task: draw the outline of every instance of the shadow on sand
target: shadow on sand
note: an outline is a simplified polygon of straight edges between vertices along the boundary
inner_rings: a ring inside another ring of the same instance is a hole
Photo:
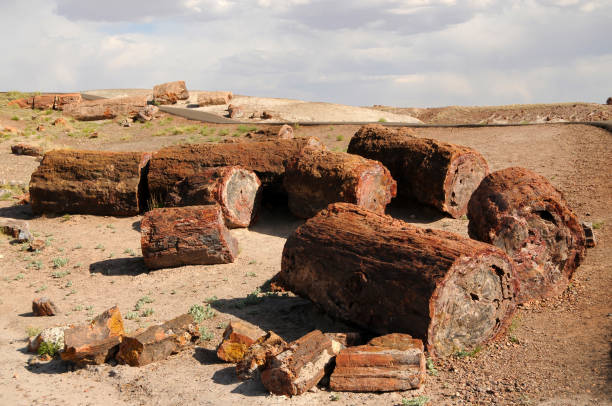
[[[90,273],[97,273],[108,276],[117,275],[136,275],[149,272],[145,265],[142,257],[130,257],[128,258],[121,258],[109,259],[92,263],[89,267]]]

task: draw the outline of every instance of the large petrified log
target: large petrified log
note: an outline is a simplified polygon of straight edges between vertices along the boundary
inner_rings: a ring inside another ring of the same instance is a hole
[[[68,104],[77,104],[82,101],[82,97],[80,93],[62,93],[60,94],[43,94],[15,100],[9,102],[9,105],[16,105],[22,108],[49,109],[63,110],[64,106]]]
[[[160,104],[175,104],[179,100],[185,100],[189,98],[189,93],[187,89],[184,81],[175,81],[153,86],[153,99],[155,103]]]
[[[160,325],[152,326],[141,332],[133,336],[127,336],[123,337],[116,355],[117,361],[132,366],[142,366],[157,361],[165,359],[169,356],[189,347],[193,346],[200,336],[199,329],[191,314],[184,314]]]
[[[287,160],[296,156],[307,146],[322,146],[317,138],[306,138],[257,142],[226,143],[218,144],[196,144],[164,147],[153,155],[149,168],[149,190],[152,197],[159,201],[165,201],[170,188],[178,182],[199,172],[208,167],[231,166],[238,166],[255,172],[265,188],[277,190],[282,188],[282,178],[285,172],[285,164]]]
[[[128,97],[105,99],[101,99],[68,104],[63,106],[64,113],[73,117],[77,120],[85,121],[111,119],[120,116],[136,117],[141,109],[147,106],[147,98],[144,96],[132,96]]]
[[[224,332],[222,341],[217,348],[217,355],[219,359],[227,362],[238,363],[243,359],[249,348],[253,344],[261,337],[264,335],[263,331],[238,320],[232,320]]]
[[[467,211],[467,205],[472,193],[489,171],[487,163],[480,153],[470,148],[446,143],[432,139],[416,138],[410,129],[393,130],[376,124],[363,126],[352,138],[347,152],[359,155],[382,162],[389,170],[398,183],[398,195],[413,198],[422,203],[431,205],[455,218],[462,216]]]
[[[261,182],[254,172],[236,166],[220,167],[205,168],[200,171],[177,182],[173,185],[168,186],[165,207],[198,205],[218,203],[222,209],[227,226],[231,228],[248,227],[256,215],[261,195]],[[160,173],[149,174],[149,180]]]
[[[281,272],[276,276],[276,283],[313,301],[334,316],[349,321],[377,333],[402,332],[426,340],[428,351],[439,356],[444,356],[458,349],[468,349],[495,338],[504,331],[514,310],[518,284],[512,262],[504,252],[494,246],[465,238],[453,233],[416,227],[384,215],[380,215],[351,204],[336,202],[301,226],[288,238],[283,251]]]
[[[213,205],[181,207],[175,208],[158,208],[145,213],[141,225],[141,246],[145,264],[150,269],[155,269],[188,265],[203,265],[227,263],[233,262],[237,255],[238,249],[237,241],[230,234],[224,223],[223,214],[218,204]]]
[[[356,155],[312,148],[305,148],[299,156],[288,161],[284,181],[284,186],[288,194],[288,201],[289,207],[293,214],[299,217],[306,218],[311,217],[331,203],[338,202],[348,202],[379,213],[384,213],[386,206],[396,194],[396,183],[387,169],[380,162],[367,159]]]
[[[150,157],[150,153],[132,152],[56,150],[45,153],[40,165],[32,175],[29,188],[33,212],[37,214],[60,213],[74,213],[121,216],[137,215],[146,204],[146,196],[139,196],[139,188],[141,173],[145,169]]]
[[[557,295],[565,289],[585,254],[585,234],[577,218],[570,209],[562,194],[557,190],[543,177],[524,168],[512,167],[492,173],[484,179],[471,198],[468,208],[468,232],[471,237],[492,244],[505,250],[516,263],[516,270],[521,286],[518,302],[523,302]]]
[[[251,345],[236,366],[236,373],[240,380],[246,380],[255,378],[261,370],[265,367],[267,359],[274,357],[281,352],[287,347],[287,343],[279,336],[270,330],[267,334],[261,337]]]
[[[315,330],[288,345],[285,350],[267,360],[267,368],[261,374],[261,380],[264,386],[273,394],[291,396],[299,395],[305,392],[318,383],[325,374],[326,367],[336,353],[331,339],[326,336],[319,330]]]
[[[423,342],[406,334],[393,333],[373,339],[366,345],[351,347],[341,350],[336,359],[336,365],[330,379],[330,389],[337,391],[372,392],[407,390],[420,388],[425,379],[425,360]]]
[[[233,97],[232,92],[228,91],[206,91],[202,92],[199,92],[197,96],[197,103],[200,107],[204,106],[217,105],[224,105],[228,104]]]
[[[64,335],[64,350],[61,354],[61,358],[81,365],[90,364],[101,364],[110,358],[115,354],[124,332],[123,322],[119,310],[116,306],[107,310],[93,319],[89,324],[75,327],[65,330]]]

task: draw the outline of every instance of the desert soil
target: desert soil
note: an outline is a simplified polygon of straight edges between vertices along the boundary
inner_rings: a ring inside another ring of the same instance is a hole
[[[589,250],[570,287],[558,298],[520,307],[508,335],[472,354],[458,354],[447,359],[435,361],[424,388],[418,391],[377,394],[332,393],[324,387],[291,399],[269,395],[258,381],[242,383],[235,378],[232,366],[218,361],[214,353],[225,324],[232,319],[241,319],[292,340],[317,327],[326,331],[341,331],[350,328],[318,311],[310,302],[293,296],[252,294],[279,271],[281,254],[286,237],[301,223],[282,206],[266,205],[254,227],[230,231],[240,243],[240,255],[233,265],[193,266],[146,272],[140,254],[139,216],[123,218],[76,215],[53,217],[34,217],[28,205],[19,205],[13,197],[0,202],[0,217],[28,220],[31,230],[48,244],[40,254],[27,252],[24,245],[12,244],[10,239],[0,235],[0,351],[0,404],[5,405],[208,405],[233,404],[272,405],[307,405],[331,402],[342,405],[394,405],[427,399],[434,405],[482,404],[561,405],[591,405],[612,404],[611,340],[612,336],[611,272],[612,218],[612,145],[610,132],[587,125],[542,124],[529,126],[464,128],[419,128],[416,134],[477,148],[487,159],[492,170],[520,165],[546,176],[565,196],[580,219],[596,223],[597,247]],[[215,337],[195,348],[142,368],[108,364],[76,370],[56,359],[44,363],[25,351],[28,329],[83,323],[107,308],[117,304],[125,317],[145,295],[152,299],[150,316],[138,312],[125,325],[130,331],[167,320],[187,311],[191,305],[210,303],[216,315],[205,323]],[[4,132],[0,140],[0,183],[27,184],[39,161],[35,158],[10,154],[10,144],[28,142],[49,149],[61,147],[100,150],[151,150],[177,143],[240,140],[254,126],[205,124],[165,115],[151,123],[122,127],[114,120],[85,123],[68,122],[70,129],[50,125],[61,113],[6,108],[6,94],[0,97],[0,127],[15,127],[17,134]],[[423,227],[439,228],[467,235],[467,220],[446,218],[429,209],[414,205],[388,208],[391,215]],[[344,150],[358,126],[300,126],[295,131],[300,136],[317,136],[333,150]],[[53,299],[63,312],[56,317],[31,317],[31,300],[42,295]],[[35,130],[42,123],[44,131]]]

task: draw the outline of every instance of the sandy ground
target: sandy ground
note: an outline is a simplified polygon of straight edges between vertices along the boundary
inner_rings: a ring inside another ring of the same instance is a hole
[[[308,405],[332,402],[343,405],[397,405],[416,396],[426,396],[433,405],[481,404],[566,405],[612,405],[610,347],[612,336],[612,273],[610,269],[612,178],[612,146],[610,132],[585,125],[547,125],[495,128],[418,128],[418,135],[474,147],[486,157],[493,171],[518,164],[544,175],[563,192],[579,218],[597,223],[598,247],[589,250],[570,287],[559,298],[519,308],[508,336],[469,357],[454,356],[435,363],[436,373],[429,376],[423,390],[382,394],[330,393],[325,387],[291,399],[269,395],[258,381],[237,382],[231,365],[220,363],[213,353],[227,321],[236,317],[292,340],[317,327],[327,331],[342,331],[348,327],[318,311],[310,302],[291,296],[267,296],[245,306],[244,298],[280,271],[280,258],[285,239],[301,222],[290,215],[284,206],[265,206],[257,223],[249,229],[231,230],[240,243],[240,255],[235,264],[185,267],[146,272],[140,254],[139,216],[124,218],[77,215],[62,217],[33,217],[28,206],[15,206],[13,200],[0,201],[0,217],[27,219],[33,232],[49,244],[39,255],[30,253],[0,236],[0,352],[3,356],[0,371],[0,405],[116,404],[121,405],[212,405],[249,403],[255,405]],[[115,303],[126,315],[143,295],[152,298],[153,315],[125,321],[129,331],[161,322],[187,311],[192,304],[211,302],[217,316],[205,322],[215,337],[193,349],[141,368],[105,365],[76,370],[58,360],[39,362],[25,351],[28,327],[44,327],[82,323]],[[153,150],[165,145],[188,142],[217,142],[225,137],[242,138],[245,129],[239,126],[207,125],[164,116],[150,126],[139,124],[124,129],[115,122],[71,123],[72,130],[52,128],[31,134],[33,126],[59,114],[5,109],[0,108],[0,123],[17,127],[24,134],[1,139],[0,146],[0,180],[26,182],[38,164],[35,158],[10,155],[10,145],[22,140],[52,148],[60,146],[93,149],[132,150]],[[454,231],[466,235],[467,220],[444,218],[432,210],[414,205],[389,207],[389,214],[418,225]],[[305,126],[295,129],[299,136],[316,135],[332,149],[344,150],[357,126]],[[31,299],[42,295],[52,298],[62,311],[60,316],[43,318],[31,317]],[[69,259],[66,266],[53,268],[56,258]]]

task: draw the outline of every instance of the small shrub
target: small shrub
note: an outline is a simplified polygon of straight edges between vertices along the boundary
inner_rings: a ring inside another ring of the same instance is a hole
[[[417,396],[419,397],[409,398],[402,398],[402,406],[422,406],[426,405],[429,401],[429,398],[425,396]]]
[[[456,356],[461,358],[468,357],[472,357],[476,355],[483,350],[481,346],[476,346],[475,348],[470,351],[462,350],[456,352],[455,354]]]
[[[42,329],[38,327],[35,327],[30,326],[26,327],[26,333],[28,336],[29,337],[34,337],[41,333]]]
[[[338,135],[336,138],[337,141],[343,141],[344,139],[345,138],[341,135]]]
[[[81,305],[78,305],[74,306],[72,310],[75,311],[81,311],[83,310],[83,306]]]
[[[53,357],[61,350],[60,346],[56,343],[50,342],[42,342],[39,347],[37,352],[40,356],[44,355],[48,355],[52,357]]]
[[[387,122],[387,119],[383,117],[382,117],[378,119],[378,122]]]
[[[57,271],[52,273],[52,277],[57,279],[62,278],[70,274],[70,271],[66,270],[68,271]]]
[[[125,316],[126,319],[131,320],[138,320],[139,317],[137,312],[135,311],[129,311]]]
[[[154,314],[154,309],[152,308],[147,308],[140,314],[144,317],[148,317]]]
[[[339,401],[341,398],[342,397],[338,394],[333,394],[331,395],[330,396],[330,401]]]
[[[426,363],[427,370],[429,374],[433,376],[437,376],[438,372],[432,359],[431,358],[427,358]]]
[[[137,302],[134,308],[136,311],[140,311],[143,308],[144,304],[149,304],[154,302],[154,299],[153,299],[148,296],[142,296]]]
[[[215,312],[213,311],[209,303],[205,306],[198,304],[193,304],[188,312],[193,318],[196,323],[200,323],[204,320],[212,318],[215,316]]]
[[[604,222],[596,222],[595,224],[594,222],[592,228],[595,229],[600,229],[604,226]]]
[[[131,249],[126,249],[125,248],[124,253],[129,255],[132,256],[136,256],[136,254],[134,250],[130,248]]]
[[[16,275],[14,279],[15,280],[20,280],[24,279],[25,275],[22,273],[20,273]]]
[[[254,126],[249,126],[241,124],[237,127],[236,131],[241,134],[244,134],[251,131],[254,131],[258,128]]]
[[[214,334],[213,332],[208,330],[205,326],[201,326],[199,330],[200,334],[200,340],[201,342],[208,341],[212,340],[214,338]]]
[[[68,258],[64,258],[58,257],[53,260],[53,267],[57,269],[57,268],[61,268],[67,265],[69,261],[69,259]]]
[[[12,115],[11,120],[15,121],[19,121],[20,120],[18,116],[13,116]]]

